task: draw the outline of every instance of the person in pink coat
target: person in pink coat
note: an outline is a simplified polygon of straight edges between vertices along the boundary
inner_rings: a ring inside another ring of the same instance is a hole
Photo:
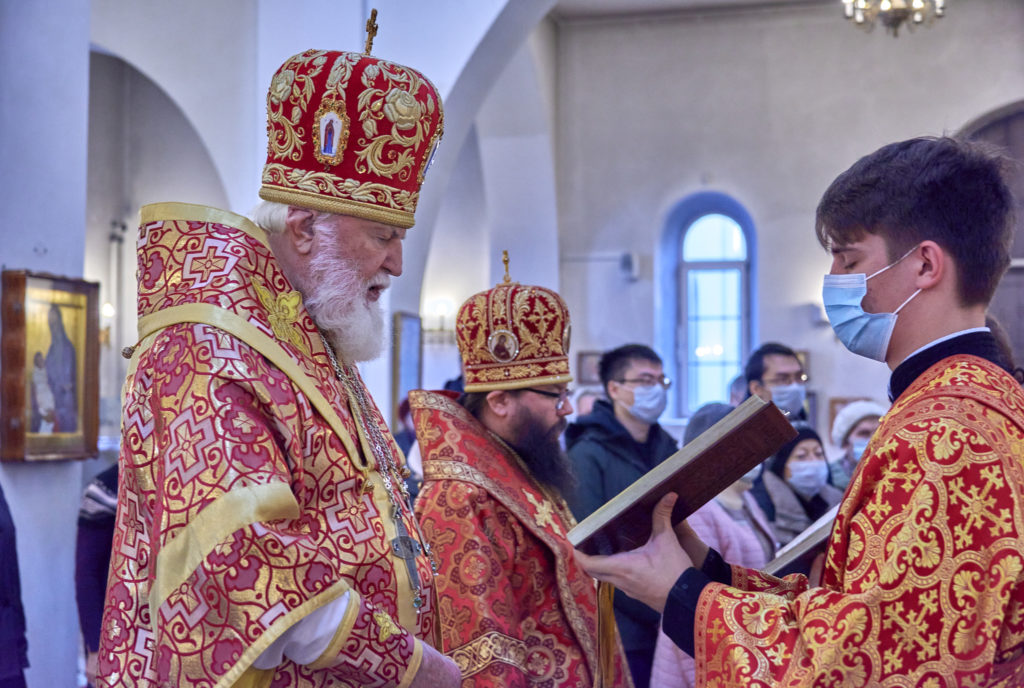
[[[762,469],[758,466],[690,516],[687,521],[703,541],[721,553],[726,561],[757,569],[763,568],[774,556],[777,544],[767,518],[749,491],[753,481]],[[695,685],[695,661],[663,633],[659,631],[653,662],[650,688],[688,688]],[[686,428],[684,443],[688,443],[731,411],[732,407],[726,404],[712,403],[699,408],[691,418]]]

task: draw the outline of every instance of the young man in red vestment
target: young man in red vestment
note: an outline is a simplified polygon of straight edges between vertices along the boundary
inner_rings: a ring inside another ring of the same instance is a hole
[[[269,147],[255,223],[222,210],[182,204],[143,207],[139,243],[139,342],[132,349],[125,399],[117,522],[98,659],[99,686],[235,686],[452,688],[460,682],[456,664],[435,649],[437,625],[432,567],[407,501],[399,451],[354,364],[376,357],[382,348],[383,317],[377,301],[392,277],[402,273],[402,240],[411,226],[420,184],[443,125],[436,89],[416,70],[364,54],[311,50],[288,59],[274,75],[267,100]],[[342,124],[328,148],[318,140],[325,121]]]
[[[979,145],[947,138],[921,138],[888,145],[857,162],[832,183],[817,209],[817,234],[834,258],[823,292],[825,307],[837,336],[854,353],[885,362],[893,369],[889,393],[894,402],[857,465],[830,537],[821,587],[811,589],[801,575],[780,579],[726,564],[683,524],[674,533],[668,521],[673,495],[660,502],[654,513],[655,534],[643,548],[607,557],[577,556],[587,570],[664,612],[663,628],[698,664],[698,684],[720,686],[1024,686],[1024,395],[985,322],[986,307],[1009,262],[1013,200],[1002,175],[1000,159]]]
[[[426,478],[416,502],[416,512],[440,566],[436,577],[444,652],[454,658],[463,674],[463,687],[493,688],[629,686],[625,661],[617,641],[610,603],[599,643],[596,582],[577,566],[566,534],[576,524],[562,496],[572,487],[572,469],[558,442],[572,408],[569,398],[569,313],[561,297],[549,289],[510,282],[507,272],[504,283],[468,299],[457,314],[456,329],[465,380],[465,394],[414,391],[409,396]]]

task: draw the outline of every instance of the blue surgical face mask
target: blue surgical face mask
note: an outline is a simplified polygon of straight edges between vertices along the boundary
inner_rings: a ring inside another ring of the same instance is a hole
[[[806,389],[804,384],[800,383],[791,383],[793,384],[769,387],[772,397],[772,402],[781,410],[787,413],[791,419],[797,416],[803,408],[806,397]]]
[[[654,425],[667,406],[667,390],[660,384],[645,386],[638,386],[634,388],[634,401],[628,410],[636,418],[646,423]]]
[[[917,290],[892,313],[865,313],[861,303],[867,291],[867,281],[897,264],[915,250],[917,245],[899,259],[869,276],[862,273],[835,275],[825,275],[822,294],[825,310],[835,334],[851,352],[878,361],[885,362],[886,353],[899,311],[922,290]]]
[[[808,461],[794,461],[788,464],[790,475],[787,482],[800,496],[807,500],[818,494],[827,482],[829,471],[827,463],[823,460],[812,460]]]
[[[869,442],[869,439],[851,439],[851,460],[853,463],[857,463],[862,459],[867,446]]]

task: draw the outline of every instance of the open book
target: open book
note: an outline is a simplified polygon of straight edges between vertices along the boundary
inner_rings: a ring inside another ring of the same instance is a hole
[[[581,522],[567,534],[573,546],[588,554],[608,554],[635,548],[645,543],[651,532],[652,507],[669,491],[680,495],[672,514],[673,525],[683,520],[776,451],[796,435],[795,429],[775,405],[753,395],[721,420],[639,479]]]
[[[775,558],[764,567],[763,571],[772,575],[780,576],[792,572],[788,569],[805,557],[813,558],[818,552],[823,551],[826,543],[831,534],[833,523],[838,512],[840,503],[838,503],[778,551]]]

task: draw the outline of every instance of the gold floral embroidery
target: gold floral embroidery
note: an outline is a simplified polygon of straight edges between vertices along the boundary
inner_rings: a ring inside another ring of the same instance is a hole
[[[373,617],[379,628],[378,637],[378,642],[384,642],[389,638],[395,635],[399,635],[401,631],[392,618],[384,611],[379,610],[374,612]]]
[[[523,641],[500,633],[495,631],[491,631],[450,652],[449,655],[459,668],[463,679],[467,679],[495,662],[504,662],[527,672],[526,660],[527,648]]]
[[[421,147],[426,137],[430,120],[423,117],[424,108],[432,116],[437,106],[429,92],[424,106],[412,94],[423,88],[423,80],[413,72],[385,60],[367,66],[362,75],[363,90],[359,95],[357,106],[364,136],[358,142],[356,170],[360,172],[371,172],[381,177],[407,180],[417,159],[414,151]],[[386,119],[390,124],[390,133],[378,134],[378,122]],[[378,77],[384,77],[384,88],[374,88]]]
[[[411,213],[415,210],[419,193],[394,189],[384,184],[369,182],[361,182],[351,179],[341,179],[330,173],[302,171],[275,163],[268,163],[264,169],[262,183],[301,190],[316,194],[321,194],[388,207]]]
[[[309,355],[308,346],[299,329],[295,324],[300,318],[302,299],[300,292],[294,291],[278,294],[275,298],[262,279],[254,274],[251,281],[261,303],[267,311],[270,324],[275,336],[281,341],[288,342],[307,355]]]
[[[962,450],[965,444],[964,439],[965,432],[963,428],[958,425],[954,427],[952,423],[948,422],[935,423],[934,432],[935,430],[933,452],[934,457],[940,461],[945,461],[951,458]]]
[[[311,60],[316,68],[305,74],[299,75],[292,69],[282,69],[272,82],[267,102],[268,118],[273,126],[268,127],[272,134],[267,142],[274,157],[296,160],[301,159],[301,141],[305,139],[305,133],[298,123],[312,96],[314,88],[313,80],[320,72],[326,61],[325,51],[311,51],[301,55],[294,62],[294,67]],[[286,112],[290,103],[290,112]]]
[[[896,644],[885,650],[884,655],[905,655],[917,646],[916,659],[921,662],[937,657],[938,637],[929,631],[926,620],[938,611],[937,590],[931,588],[917,597],[918,607],[916,611],[905,609],[902,602],[898,601],[884,608],[883,628],[895,630]]]
[[[983,486],[973,485],[966,488],[962,476],[952,480],[950,492],[950,504],[961,502],[964,508],[962,512],[964,522],[953,527],[957,546],[966,546],[973,541],[970,531],[983,526],[985,521],[989,521],[997,532],[1008,535],[1012,530],[1009,513],[997,509],[997,501],[992,492],[1003,487],[1003,479],[996,467],[990,466],[982,470]]]

